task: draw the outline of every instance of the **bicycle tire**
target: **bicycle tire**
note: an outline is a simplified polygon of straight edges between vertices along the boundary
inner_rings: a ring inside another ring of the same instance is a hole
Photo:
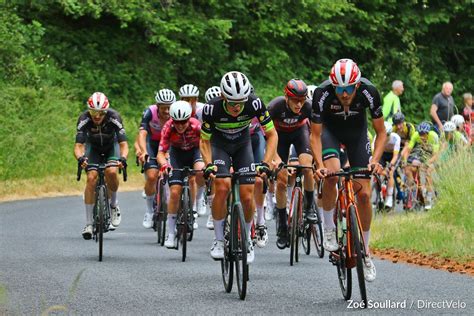
[[[364,308],[367,308],[367,297],[365,280],[364,275],[363,261],[365,256],[362,250],[364,246],[363,243],[363,239],[361,235],[361,231],[359,228],[357,219],[356,214],[356,209],[352,204],[349,209],[350,215],[350,227],[352,244],[355,258],[356,258],[356,269],[357,273],[360,292],[362,300],[364,303]]]
[[[105,186],[99,186],[98,193],[97,209],[98,211],[98,232],[99,254],[99,261],[101,262],[103,259],[103,237],[105,225],[105,221],[104,216],[107,209],[108,200]]]
[[[160,184],[160,207],[159,211],[161,215],[161,221],[160,219],[161,227],[161,241],[160,245],[163,246],[165,241],[166,236],[167,216],[167,204],[163,202],[166,199],[165,194],[166,196],[164,185]]]
[[[224,287],[227,293],[231,292],[233,284],[233,274],[234,264],[233,255],[231,250],[232,248],[231,221],[231,217],[230,212],[228,212],[224,221],[224,257],[221,261],[221,270],[223,279]]]
[[[194,217],[194,213],[192,207],[192,202],[189,198],[188,207],[189,210],[187,219],[188,221],[188,226],[187,231],[188,229],[187,236],[187,241],[192,241],[194,232],[194,223],[196,219]],[[190,196],[189,191],[188,192],[188,196]]]
[[[319,212],[316,212],[317,220],[316,224],[312,224],[312,228],[311,233],[313,241],[315,245],[315,248],[319,258],[323,258],[324,256],[324,248],[322,245],[323,240],[322,221]]]
[[[339,285],[344,299],[349,300],[352,294],[352,270],[347,267],[347,231],[342,230],[344,217],[339,202],[337,203],[336,218],[336,235],[338,243],[340,246],[338,250],[334,252],[337,256],[336,264],[338,276]],[[330,258],[332,255],[330,252]]]
[[[236,203],[233,208],[233,221],[234,225],[232,226],[233,234],[233,249],[235,262],[236,276],[239,297],[241,300],[245,300],[247,289],[248,274],[247,253],[247,236],[244,216],[242,206],[240,203]]]
[[[184,189],[182,193],[182,201],[181,205],[182,209],[181,219],[182,221],[180,230],[182,247],[181,246],[182,252],[182,262],[185,262],[186,258],[187,250],[188,231],[189,219],[189,212],[192,212],[189,208],[189,201],[190,197],[189,194],[189,190],[185,189]]]
[[[304,251],[306,255],[310,255],[311,251],[311,240],[313,227],[313,224],[309,223],[311,224],[306,224],[304,228],[304,234],[302,238],[301,239],[301,243]]]
[[[289,227],[290,235],[290,266],[293,266],[294,262],[298,262],[297,258],[298,254],[297,255],[298,250],[297,246],[298,240],[298,203],[300,191],[296,187],[292,195],[292,199],[290,205],[290,212],[291,218],[290,222],[292,227]]]

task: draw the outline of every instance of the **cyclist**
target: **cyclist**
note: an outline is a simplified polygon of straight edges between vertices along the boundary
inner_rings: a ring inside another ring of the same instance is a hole
[[[409,141],[413,135],[416,131],[416,130],[413,124],[405,121],[405,117],[402,112],[398,112],[394,114],[392,119],[393,123],[392,132],[396,133],[400,136],[401,140],[401,148],[403,148]]]
[[[167,220],[169,233],[164,244],[168,248],[176,248],[176,237],[175,230],[177,214],[183,183],[181,171],[172,169],[180,169],[186,166],[201,170],[204,166],[199,151],[199,144],[201,123],[196,118],[192,117],[192,107],[187,101],[177,101],[171,105],[170,110],[171,121],[169,119],[163,127],[157,158],[161,172],[168,172],[168,168],[171,168],[170,176],[168,181],[170,186],[170,197],[168,203],[168,215]],[[203,186],[205,184],[201,172],[195,175],[197,185]],[[166,156],[169,151],[170,163],[169,165]]]
[[[286,96],[280,96],[272,100],[268,106],[268,110],[277,130],[278,136],[277,156],[275,159],[276,164],[288,163],[290,147],[293,144],[298,158],[299,164],[307,166],[312,166],[312,155],[309,142],[309,133],[308,122],[311,117],[311,104],[306,100],[307,92],[307,87],[304,81],[299,79],[291,79],[286,85],[284,91]],[[286,169],[282,169],[278,174],[277,179],[276,192],[277,210],[279,221],[277,236],[277,248],[283,249],[289,246],[287,218],[287,191],[288,173]],[[314,181],[311,169],[304,169],[304,190],[305,204],[304,215],[307,220],[311,222],[316,222],[317,218],[313,205],[314,199]]]
[[[374,172],[381,173],[383,169],[379,163],[386,139],[380,96],[377,90],[370,81],[362,77],[359,69],[356,63],[350,59],[340,59],[333,66],[328,80],[324,82],[315,90],[312,107],[313,111],[311,129],[311,142],[314,159],[318,167],[316,171],[316,178],[323,178],[328,171],[334,172],[340,170],[339,152],[340,144],[344,144],[351,168],[368,168]],[[376,276],[376,270],[369,254],[370,228],[372,213],[370,198],[370,175],[356,175],[357,181],[362,185],[357,197],[357,202],[360,215],[367,256],[364,265],[364,276],[367,281],[373,281]],[[322,202],[324,211],[323,216],[324,229],[323,244],[328,251],[336,251],[338,247],[333,217],[337,192],[336,188],[337,178],[331,177],[324,180]],[[374,153],[370,161],[371,148],[367,133],[366,109],[369,108],[373,126],[377,136]]]
[[[250,172],[254,169],[249,126],[252,119],[257,117],[267,136],[266,150],[261,166],[257,167],[259,172],[268,172],[270,164],[274,156],[278,137],[274,129],[273,123],[265,106],[259,98],[250,92],[250,82],[244,74],[236,71],[230,71],[223,76],[221,82],[221,96],[213,99],[203,108],[203,122],[201,130],[201,142],[200,147],[202,156],[206,165],[205,173],[207,177],[217,170],[217,175],[229,173],[231,162],[235,171],[242,172]],[[224,219],[226,215],[226,202],[231,183],[229,178],[215,178],[215,195],[212,206],[212,211],[214,222],[215,239],[211,249],[211,257],[215,259],[222,259],[224,255]],[[248,262],[252,263],[254,259],[254,250],[250,237],[251,225],[254,214],[254,177],[242,175],[240,179],[240,192],[243,209],[245,214],[246,230],[249,235]]]
[[[212,86],[206,91],[205,96],[206,103],[209,103],[209,101],[221,95],[221,91],[219,86]],[[214,224],[212,216],[212,213],[210,209],[210,205],[212,205],[212,201],[214,196],[213,191],[207,198],[207,207],[209,210],[208,221],[207,219],[206,227],[211,230],[215,229],[214,228]]]
[[[146,210],[142,225],[146,228],[151,228],[153,225],[153,202],[156,192],[156,184],[160,175],[157,160],[158,149],[161,138],[161,134],[162,128],[170,117],[169,112],[170,105],[177,100],[174,93],[171,89],[160,89],[155,96],[156,104],[150,105],[143,113],[138,136],[138,142],[140,149],[139,161],[144,164],[145,176],[145,180]]]
[[[456,131],[461,137],[464,143],[468,144],[468,133],[466,132],[465,125],[465,121],[463,116],[458,114],[454,115],[453,115],[450,121],[454,123],[456,127]]]
[[[221,92],[220,87],[216,86],[211,86],[213,87],[208,88],[205,93],[205,97],[206,103],[207,103],[212,99],[221,95]]]
[[[444,123],[443,127],[444,133],[444,140],[446,141],[441,144],[441,152],[440,161],[446,161],[452,153],[467,144],[467,140],[463,139],[463,135],[458,131],[456,130],[456,126],[454,122],[450,121]]]
[[[426,188],[427,192],[425,204],[425,209],[431,209],[431,201],[434,194],[432,186],[431,171],[433,171],[433,165],[437,158],[437,153],[439,150],[439,141],[437,133],[431,130],[431,123],[424,121],[417,126],[417,132],[415,132],[408,145],[403,149],[402,156],[404,160],[408,162],[408,164],[405,169],[405,173],[407,177],[407,183],[409,187],[413,187],[414,183],[413,176],[419,166],[423,170],[426,176],[427,183]],[[410,204],[407,208],[411,208]]]
[[[394,176],[394,166],[398,158],[400,150],[401,139],[399,135],[393,132],[392,131],[392,124],[387,121],[384,124],[387,136],[386,141],[384,145],[384,150],[380,162],[383,167],[387,169],[389,173],[388,176],[389,178],[387,190],[387,198],[385,202],[385,206],[390,209],[393,205]],[[375,136],[374,143],[376,140]]]
[[[87,180],[84,195],[84,199],[86,214],[86,225],[82,232],[83,238],[87,240],[91,239],[92,235],[93,212],[95,197],[95,189],[98,176],[98,164],[106,162],[109,166],[105,171],[105,175],[110,197],[109,201],[111,208],[111,224],[108,230],[113,230],[118,227],[121,221],[121,215],[117,199],[117,194],[119,183],[117,175],[118,168],[126,165],[126,159],[128,155],[128,145],[125,131],[120,114],[116,111],[109,107],[109,102],[107,97],[102,92],[94,92],[87,102],[88,109],[80,115],[77,124],[77,130],[74,151],[75,157],[87,173]],[[104,155],[105,161],[100,156]]]
[[[309,102],[312,102],[312,100],[314,92],[317,87],[316,85],[309,85],[307,86],[308,92],[306,98]]]
[[[202,109],[204,104],[198,101],[199,95],[199,91],[198,87],[192,84],[186,84],[180,87],[179,92],[180,99],[189,103],[192,107],[192,116],[196,118],[202,123]],[[194,209],[197,215],[204,215],[206,212],[204,197],[205,186],[200,186],[196,187],[196,184],[193,177],[190,181],[190,187],[193,188],[193,199],[195,203]],[[195,222],[194,228],[197,228],[197,222]]]

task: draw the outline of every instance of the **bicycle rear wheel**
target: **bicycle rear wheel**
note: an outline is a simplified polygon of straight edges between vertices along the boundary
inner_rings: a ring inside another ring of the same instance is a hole
[[[355,256],[356,262],[356,267],[358,278],[359,287],[362,300],[364,303],[364,308],[367,308],[367,300],[366,287],[363,268],[365,253],[363,241],[359,227],[356,215],[356,210],[353,205],[349,207],[350,217],[350,228],[352,244],[352,248],[354,252],[352,256]]]
[[[231,292],[233,284],[233,275],[234,261],[232,251],[233,244],[232,246],[231,229],[231,216],[229,211],[224,221],[224,257],[221,261],[221,268],[224,286],[227,293]]]
[[[324,257],[324,249],[322,245],[323,234],[322,231],[322,220],[320,216],[319,212],[316,212],[317,217],[317,221],[316,224],[312,224],[311,227],[312,225],[311,235],[314,242],[316,251],[320,259]]]
[[[232,218],[233,224],[232,228],[233,232],[233,250],[235,262],[237,284],[239,296],[241,300],[245,300],[247,288],[248,275],[247,252],[247,236],[244,216],[241,204],[238,203],[234,205]]]
[[[99,261],[102,261],[103,257],[103,237],[105,225],[105,213],[107,209],[108,202],[107,193],[105,186],[99,186],[98,191],[97,204],[96,202],[97,212],[98,218],[96,223],[98,239],[99,247]]]
[[[159,196],[159,232],[160,234],[158,238],[160,239],[160,245],[164,247],[165,237],[166,239],[167,208],[167,204],[165,203],[166,197],[164,184],[160,183],[159,188],[160,195]],[[160,182],[162,181],[161,179]]]
[[[305,224],[304,229],[303,237],[301,239],[301,243],[303,247],[303,249],[306,255],[310,255],[311,249],[311,239],[313,227],[313,224],[309,223],[310,224]]]

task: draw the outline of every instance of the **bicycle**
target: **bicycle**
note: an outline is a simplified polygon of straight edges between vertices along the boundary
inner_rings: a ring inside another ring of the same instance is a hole
[[[361,222],[357,206],[355,202],[355,196],[358,191],[354,191],[353,184],[353,176],[355,175],[372,173],[366,168],[353,170],[349,167],[343,169],[339,172],[331,173],[327,174],[326,177],[339,177],[338,186],[338,193],[334,218],[336,226],[336,236],[339,246],[337,251],[330,252],[329,257],[330,262],[337,267],[339,283],[344,299],[349,300],[352,294],[352,268],[356,267],[360,292],[364,304],[364,308],[367,308],[367,298],[366,287],[363,268],[364,261],[367,256],[365,249],[365,243],[362,232]],[[318,193],[321,197],[321,188]]]
[[[117,166],[116,162],[111,163],[100,163],[97,168],[98,174],[98,178],[95,190],[95,201],[93,211],[93,221],[92,225],[93,229],[93,238],[99,245],[99,262],[101,262],[103,258],[103,234],[108,232],[111,221],[111,211],[109,202],[107,185],[105,179],[105,169],[113,166]],[[80,164],[78,164],[77,177],[77,181],[80,181],[83,168]],[[127,179],[126,163],[123,167],[123,177],[124,183]],[[104,154],[100,156],[104,159]],[[122,168],[118,170],[121,172]]]
[[[404,208],[406,212],[419,210],[423,209],[425,204],[426,188],[426,178],[424,172],[421,172],[420,168],[421,164],[413,164],[416,168],[413,178],[413,182],[411,184],[407,184],[404,195],[405,197],[404,204]]]
[[[224,257],[221,261],[221,270],[223,279],[224,287],[227,293],[231,292],[233,284],[233,269],[235,264],[235,269],[239,298],[245,300],[247,289],[247,283],[249,279],[249,267],[247,263],[247,245],[248,241],[243,210],[240,200],[239,179],[240,176],[256,176],[256,172],[235,172],[231,174],[218,174],[215,178],[231,178],[231,190],[227,202],[227,214],[224,223]]]
[[[202,172],[202,170],[193,169],[189,167],[185,167],[180,169],[172,169],[171,172],[175,172],[177,171],[182,172],[183,182],[180,202],[180,206],[177,213],[177,219],[176,223],[177,233],[176,235],[177,239],[176,250],[179,250],[179,245],[181,242],[182,256],[182,262],[185,262],[186,258],[187,250],[187,242],[192,241],[194,229],[193,228],[194,221],[195,219],[193,213],[190,187],[189,184],[189,177],[196,174],[198,172]]]
[[[284,168],[288,169],[292,169],[296,171],[295,183],[293,187],[288,218],[288,229],[290,237],[290,265],[293,266],[293,263],[299,261],[299,239],[301,238],[302,245],[307,255],[310,255],[310,244],[312,235],[315,242],[316,249],[320,257],[324,256],[324,251],[322,247],[322,221],[319,217],[319,213],[316,212],[317,216],[316,227],[311,223],[309,223],[303,215],[303,169],[309,169],[313,170],[313,166],[291,165],[281,163],[276,172],[277,173]]]

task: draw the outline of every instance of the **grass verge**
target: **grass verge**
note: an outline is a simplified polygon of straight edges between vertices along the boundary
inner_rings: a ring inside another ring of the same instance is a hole
[[[451,155],[449,160],[442,163],[437,167],[436,172],[433,176],[438,194],[438,198],[433,209],[428,212],[401,214],[397,216],[380,216],[372,222],[371,246],[378,249],[396,249],[421,252],[426,254],[455,259],[461,262],[474,261],[474,244],[473,240],[474,230],[474,168],[474,156],[472,150],[462,150]]]

